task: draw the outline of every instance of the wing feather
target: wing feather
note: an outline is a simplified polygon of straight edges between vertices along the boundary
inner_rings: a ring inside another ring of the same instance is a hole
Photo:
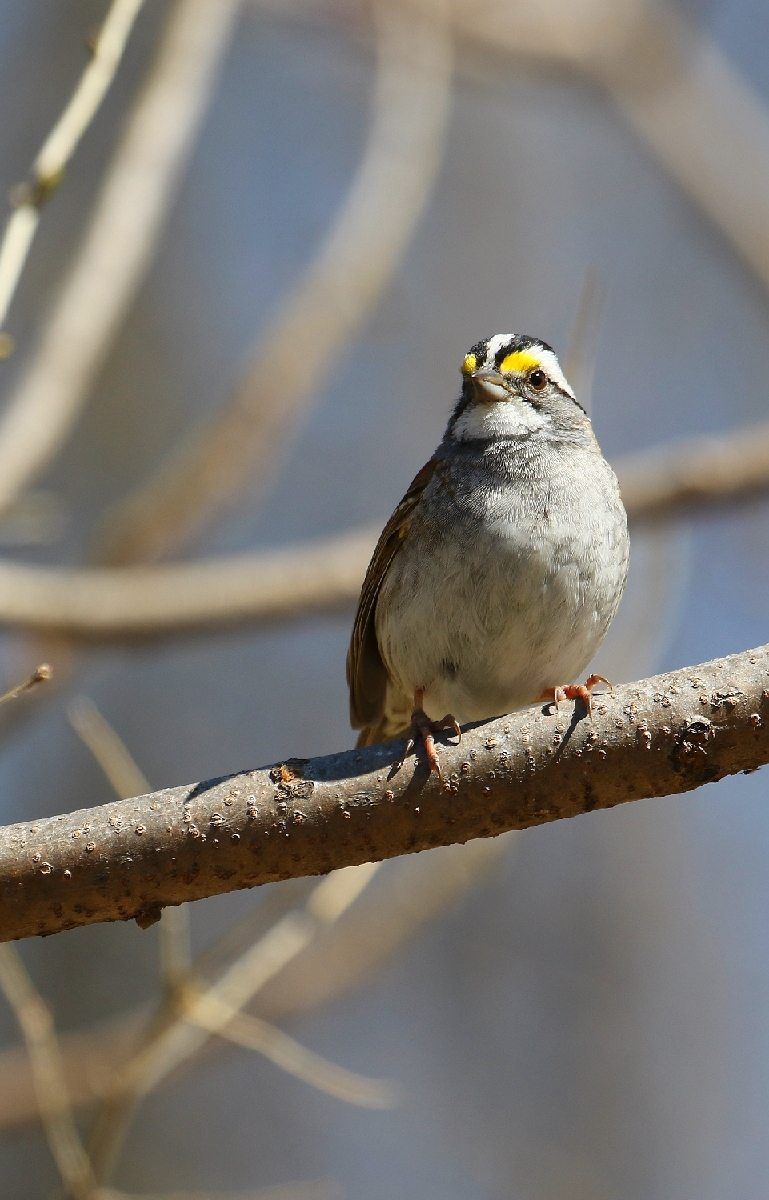
[[[387,523],[380,537],[365,576],[360,596],[347,657],[347,680],[350,692],[350,718],[353,729],[375,724],[383,716],[388,679],[387,671],[381,656],[376,635],[375,621],[376,603],[381,585],[407,531],[409,519],[433,475],[438,461],[433,457],[418,473]]]

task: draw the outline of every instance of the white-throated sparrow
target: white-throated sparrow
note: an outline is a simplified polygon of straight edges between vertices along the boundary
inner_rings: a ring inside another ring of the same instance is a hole
[[[601,453],[590,422],[565,379],[553,350],[543,342],[527,336],[498,335],[475,344],[464,360],[462,392],[437,451],[417,475],[381,535],[364,580],[347,658],[351,724],[361,730],[357,745],[367,745],[413,732],[422,736],[431,767],[441,774],[432,736],[435,729],[494,717],[541,700],[581,696],[589,706],[594,675],[583,686],[568,686],[593,658],[618,608],[626,581],[629,548],[626,516],[615,475]]]

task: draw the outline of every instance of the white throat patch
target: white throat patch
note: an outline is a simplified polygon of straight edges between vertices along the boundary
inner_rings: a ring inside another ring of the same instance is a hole
[[[455,423],[452,432],[453,437],[458,440],[481,440],[507,436],[522,435],[542,428],[551,422],[549,415],[535,409],[519,397],[512,394],[508,399],[489,403],[478,401],[471,402]]]

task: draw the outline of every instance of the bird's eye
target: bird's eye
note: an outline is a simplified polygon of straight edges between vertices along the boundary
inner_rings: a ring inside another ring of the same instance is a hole
[[[528,381],[531,387],[536,391],[540,391],[547,385],[547,377],[542,369],[537,368],[529,374]]]

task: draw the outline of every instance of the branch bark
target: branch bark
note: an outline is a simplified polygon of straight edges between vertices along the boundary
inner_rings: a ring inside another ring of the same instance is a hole
[[[440,750],[447,787],[429,775],[421,754],[396,768],[401,742],[307,760],[299,760],[10,827],[0,830],[0,940],[10,940],[107,920],[136,918],[143,927],[158,919],[162,907],[280,879],[325,873],[337,868],[524,828],[646,797],[678,794],[737,772],[752,771],[769,761],[769,646],[630,684],[596,701],[594,721],[583,720],[580,711],[554,714],[549,706],[529,708],[466,731],[459,746],[444,744]]]

